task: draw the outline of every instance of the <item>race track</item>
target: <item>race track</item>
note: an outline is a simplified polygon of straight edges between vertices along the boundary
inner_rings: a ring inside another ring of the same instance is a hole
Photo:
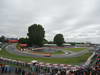
[[[79,52],[74,52],[70,54],[67,55],[65,54],[53,55],[49,57],[45,57],[44,55],[38,54],[24,53],[20,51],[16,48],[16,44],[10,44],[12,45],[8,45],[6,48],[6,50],[10,53],[19,55],[24,56],[38,57],[52,58],[64,58],[77,57],[81,56],[89,52],[89,50],[85,49],[87,50],[83,50]]]

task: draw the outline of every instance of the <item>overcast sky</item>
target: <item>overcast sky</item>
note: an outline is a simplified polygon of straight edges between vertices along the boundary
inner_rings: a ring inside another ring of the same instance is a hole
[[[35,23],[38,24],[42,24],[45,29],[46,33],[46,35],[45,35],[48,40],[52,40],[55,35],[56,34],[60,33],[63,34],[66,41],[89,41],[95,43],[100,43],[100,0],[0,0],[0,35],[4,35],[8,37],[20,37],[27,36],[27,34],[28,26],[29,26]]]

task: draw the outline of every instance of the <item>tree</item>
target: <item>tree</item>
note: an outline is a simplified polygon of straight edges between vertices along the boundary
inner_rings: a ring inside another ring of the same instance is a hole
[[[6,40],[5,41],[5,36],[1,36],[0,38],[0,42],[4,43]]]
[[[48,42],[48,40],[44,39],[43,42],[43,44],[47,44]]]
[[[74,45],[77,43],[73,42],[68,43],[71,44],[72,46],[76,46]]]
[[[58,46],[62,46],[64,42],[64,39],[62,34],[56,34],[54,38],[54,43]]]
[[[31,25],[28,29],[28,33],[27,34],[29,38],[29,42],[30,46],[35,45],[42,46],[43,44],[43,42],[45,34],[44,28],[39,24],[35,24]]]
[[[28,39],[26,38],[20,38],[19,41],[19,43],[23,44],[27,43],[25,44],[28,44]]]
[[[54,44],[54,42],[52,41],[48,41],[48,44]]]

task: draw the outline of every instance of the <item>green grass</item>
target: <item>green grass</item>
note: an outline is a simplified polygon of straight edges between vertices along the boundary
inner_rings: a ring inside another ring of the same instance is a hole
[[[67,58],[35,58],[35,60],[47,62],[51,63],[55,63],[62,64],[60,63],[65,64],[77,64],[85,62],[91,54],[92,53],[87,53],[79,57]]]
[[[60,54],[64,54],[64,52],[62,51],[58,51],[54,52],[34,52],[32,53],[36,53],[40,54],[38,53],[43,54],[48,54],[49,53],[54,55],[57,54],[55,55]]]
[[[70,50],[68,51],[78,52],[86,49],[88,48],[66,48],[63,50]]]
[[[77,64],[85,62],[91,54],[90,53],[86,53],[86,54],[79,57],[67,58],[35,58],[27,56],[20,56],[13,54],[6,52],[8,51],[3,50],[1,51],[0,52],[0,56],[12,59],[19,60],[27,62],[29,62],[33,60],[35,60],[43,62],[53,63],[64,64]]]
[[[12,54],[8,52],[5,50],[1,50],[0,52],[0,56],[3,57],[12,59],[24,61],[29,62],[34,59],[32,58],[34,57],[24,56],[19,56],[15,54]]]
[[[62,51],[58,51],[51,53],[52,54],[64,54],[64,52]]]

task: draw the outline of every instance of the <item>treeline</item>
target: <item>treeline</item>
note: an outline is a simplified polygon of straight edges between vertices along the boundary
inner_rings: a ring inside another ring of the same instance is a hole
[[[53,43],[57,44],[58,46],[62,46],[64,42],[64,39],[63,34],[56,34],[54,38],[53,42],[50,41],[51,42],[48,42],[48,40],[45,39],[45,30],[42,25],[38,24],[34,24],[28,27],[28,31],[27,36],[29,37],[25,38],[21,38],[19,39],[19,43],[26,43],[30,46],[35,46],[33,45],[39,46],[43,46],[43,44],[48,43]],[[51,38],[51,37],[50,36],[50,38]]]
[[[24,44],[28,44],[28,46],[43,46],[45,44],[56,44],[58,46],[63,46],[63,43],[65,43],[64,39],[63,34],[60,33],[55,35],[53,39],[53,41],[49,41],[46,39],[45,38],[45,30],[42,25],[38,24],[34,24],[30,26],[29,25],[28,30],[27,37],[25,37],[19,38],[19,43]],[[0,42],[4,43],[7,42],[7,38],[5,36],[1,36],[0,38]],[[78,44],[85,44],[83,43],[71,42],[67,43],[69,42],[66,43],[73,45]],[[50,36],[49,38],[51,38]]]

